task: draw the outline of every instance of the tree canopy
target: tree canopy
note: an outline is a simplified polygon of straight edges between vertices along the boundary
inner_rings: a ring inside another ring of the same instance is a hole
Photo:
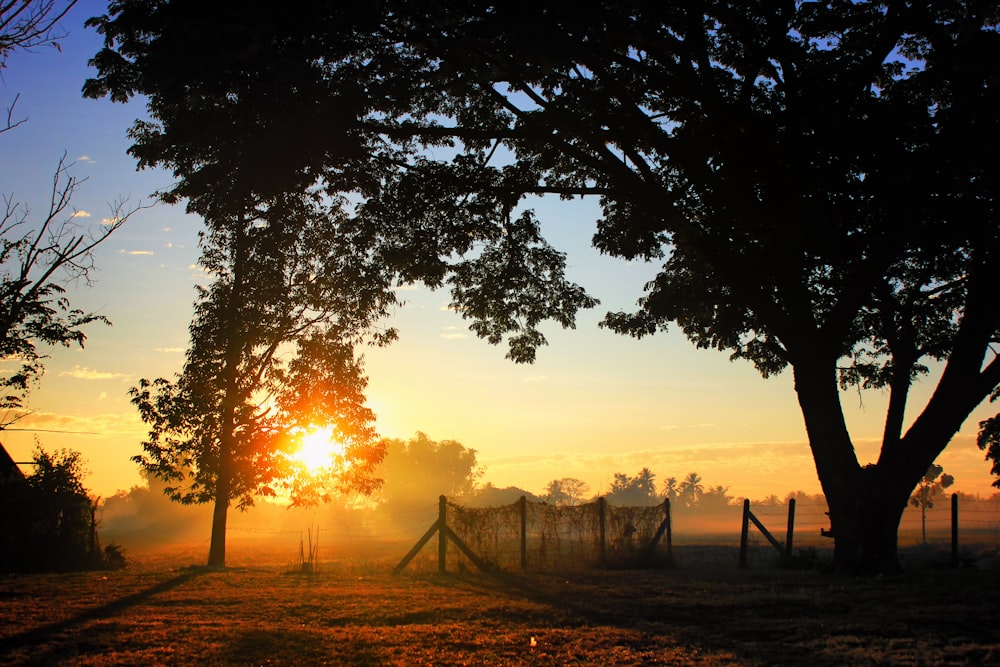
[[[641,506],[657,504],[660,500],[656,493],[655,476],[648,468],[643,468],[634,476],[630,476],[624,473],[614,473],[614,478],[609,487],[605,497],[609,503],[625,506]]]
[[[765,378],[790,368],[831,517],[839,566],[889,570],[896,564],[896,528],[911,491],[973,410],[1000,384],[1000,310],[994,308],[1000,229],[997,218],[1000,63],[999,9],[995,2],[950,0],[929,5],[880,2],[698,3],[625,2],[533,3],[383,1],[352,5],[304,2],[286,16],[247,14],[226,3],[120,0],[92,23],[106,38],[86,94],[121,100],[146,95],[151,116],[132,127],[139,164],[172,167],[179,181],[167,195],[203,212],[254,193],[297,191],[351,192],[358,239],[400,280],[450,286],[454,304],[478,335],[494,343],[507,339],[511,358],[529,362],[545,340],[537,325],[546,318],[572,327],[575,312],[596,302],[563,276],[564,257],[546,242],[527,203],[533,195],[598,196],[603,210],[592,243],[607,255],[662,263],[633,312],[608,312],[603,326],[638,337],[676,326],[695,344],[752,362]],[[857,458],[840,404],[841,387],[886,389],[889,401],[879,461],[865,467]],[[925,407],[909,406],[909,389],[933,365],[940,370],[938,385]]]
[[[336,228],[343,217],[310,197],[290,196],[246,207],[235,215],[210,219],[203,237],[200,264],[212,281],[208,287],[199,287],[186,362],[175,382],[144,379],[131,390],[133,401],[150,430],[141,455],[133,458],[146,471],[172,483],[165,491],[180,503],[215,503],[210,565],[225,565],[226,512],[232,502],[242,509],[252,505],[256,496],[275,496],[278,484],[290,487],[292,503],[315,502],[339,491],[370,493],[380,484],[373,474],[384,452],[374,430],[374,414],[365,404],[366,378],[353,346],[362,339],[371,339],[374,323],[385,313],[385,279],[379,270],[357,263],[358,258],[342,249],[345,238]],[[322,477],[296,466],[293,455],[307,433],[325,427],[342,451]],[[393,337],[390,329],[375,340]]]
[[[392,512],[412,510],[416,508],[434,507],[439,496],[468,496],[472,494],[483,472],[477,461],[477,452],[454,440],[434,441],[422,432],[417,432],[414,437],[407,440],[392,438],[383,440],[386,455],[377,473],[385,480],[378,494],[379,500]]]

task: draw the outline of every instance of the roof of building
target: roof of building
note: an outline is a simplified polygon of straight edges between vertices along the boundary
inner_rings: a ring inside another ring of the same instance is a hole
[[[5,482],[17,479],[24,479],[24,474],[14,460],[0,442],[0,482]]]

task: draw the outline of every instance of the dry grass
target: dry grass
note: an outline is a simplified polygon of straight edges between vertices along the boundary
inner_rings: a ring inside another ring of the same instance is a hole
[[[1000,635],[995,628],[1000,578],[998,571],[924,569],[893,580],[842,580],[807,571],[785,571],[761,566],[745,572],[722,564],[708,568],[682,558],[678,569],[654,571],[612,571],[492,576],[473,573],[440,575],[413,569],[393,577],[383,562],[325,564],[312,576],[290,573],[289,563],[246,563],[220,572],[180,564],[200,560],[201,553],[179,551],[136,559],[136,566],[122,572],[63,575],[8,576],[0,578],[0,664],[145,665],[655,665],[1000,665]]]

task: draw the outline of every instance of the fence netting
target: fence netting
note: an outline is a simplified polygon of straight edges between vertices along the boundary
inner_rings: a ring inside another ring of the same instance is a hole
[[[663,505],[647,507],[618,507],[599,501],[573,506],[562,506],[523,501],[504,506],[487,508],[465,507],[451,502],[447,503],[447,525],[480,559],[492,567],[509,571],[523,567],[534,570],[558,570],[599,566],[622,567],[656,563],[669,556],[662,528],[667,515]],[[448,548],[448,567],[464,567],[465,558],[456,548]],[[522,548],[522,525],[524,537]]]

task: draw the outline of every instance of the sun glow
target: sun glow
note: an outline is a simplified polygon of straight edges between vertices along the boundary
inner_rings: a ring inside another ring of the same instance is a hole
[[[306,467],[310,473],[315,474],[330,470],[342,464],[341,460],[344,453],[344,445],[333,438],[333,428],[328,426],[309,430],[302,435],[300,447],[293,455],[294,460]]]

